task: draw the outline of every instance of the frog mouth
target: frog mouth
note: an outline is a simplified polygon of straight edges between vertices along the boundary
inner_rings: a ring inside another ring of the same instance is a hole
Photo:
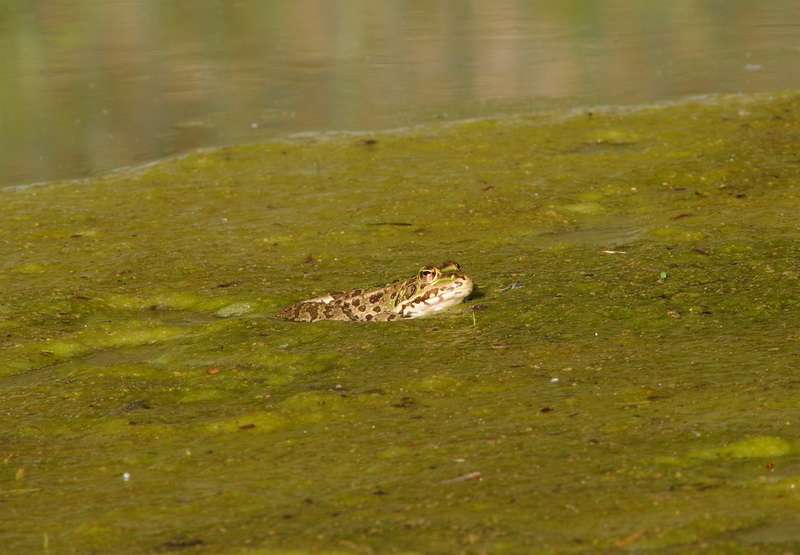
[[[404,316],[417,317],[442,310],[456,304],[471,293],[472,289],[472,282],[464,279],[458,278],[441,286],[430,290],[421,298],[410,301],[406,306],[402,312]]]

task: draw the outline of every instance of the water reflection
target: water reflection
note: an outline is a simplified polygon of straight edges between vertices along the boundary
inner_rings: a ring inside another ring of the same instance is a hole
[[[387,0],[260,2],[256,0],[154,3],[142,0],[91,3],[55,0],[33,3],[7,3],[0,7],[0,138],[0,184],[81,176],[201,146],[260,140],[286,131],[384,128],[448,117],[557,106],[648,101],[696,93],[800,88],[800,5],[794,0],[649,2],[645,0],[534,2],[503,0],[488,2]]]

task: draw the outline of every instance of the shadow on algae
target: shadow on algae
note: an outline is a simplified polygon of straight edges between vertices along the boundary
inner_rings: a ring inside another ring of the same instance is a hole
[[[304,135],[253,145],[203,151],[94,179],[2,189],[0,335],[2,339],[2,475],[0,505],[4,551],[20,553],[246,552],[251,553],[579,553],[618,550],[781,553],[800,550],[800,379],[798,375],[798,215],[800,211],[800,94],[714,96],[665,104],[488,118],[374,133]],[[326,292],[389,283],[446,260],[457,260],[477,284],[471,299],[432,318],[385,323],[285,322],[273,317],[282,306]]]

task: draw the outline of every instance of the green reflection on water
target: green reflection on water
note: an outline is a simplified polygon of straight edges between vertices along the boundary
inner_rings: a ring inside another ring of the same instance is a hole
[[[798,455],[796,366],[798,161],[796,151],[800,96],[789,94],[757,97],[735,96],[658,106],[478,120],[388,133],[319,136],[207,151],[101,179],[2,191],[0,303],[3,475],[0,489],[9,548],[23,553],[47,547],[62,552],[204,549],[519,552],[531,548],[578,552],[616,547],[783,550],[796,543]],[[283,305],[322,292],[390,281],[446,259],[458,260],[478,285],[473,300],[432,319],[376,325],[285,323],[270,316]]]

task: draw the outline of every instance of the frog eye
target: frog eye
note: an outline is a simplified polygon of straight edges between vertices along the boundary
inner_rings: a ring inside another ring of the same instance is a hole
[[[421,282],[428,283],[432,282],[436,279],[437,269],[431,266],[427,266],[422,268],[419,272],[418,276]]]

